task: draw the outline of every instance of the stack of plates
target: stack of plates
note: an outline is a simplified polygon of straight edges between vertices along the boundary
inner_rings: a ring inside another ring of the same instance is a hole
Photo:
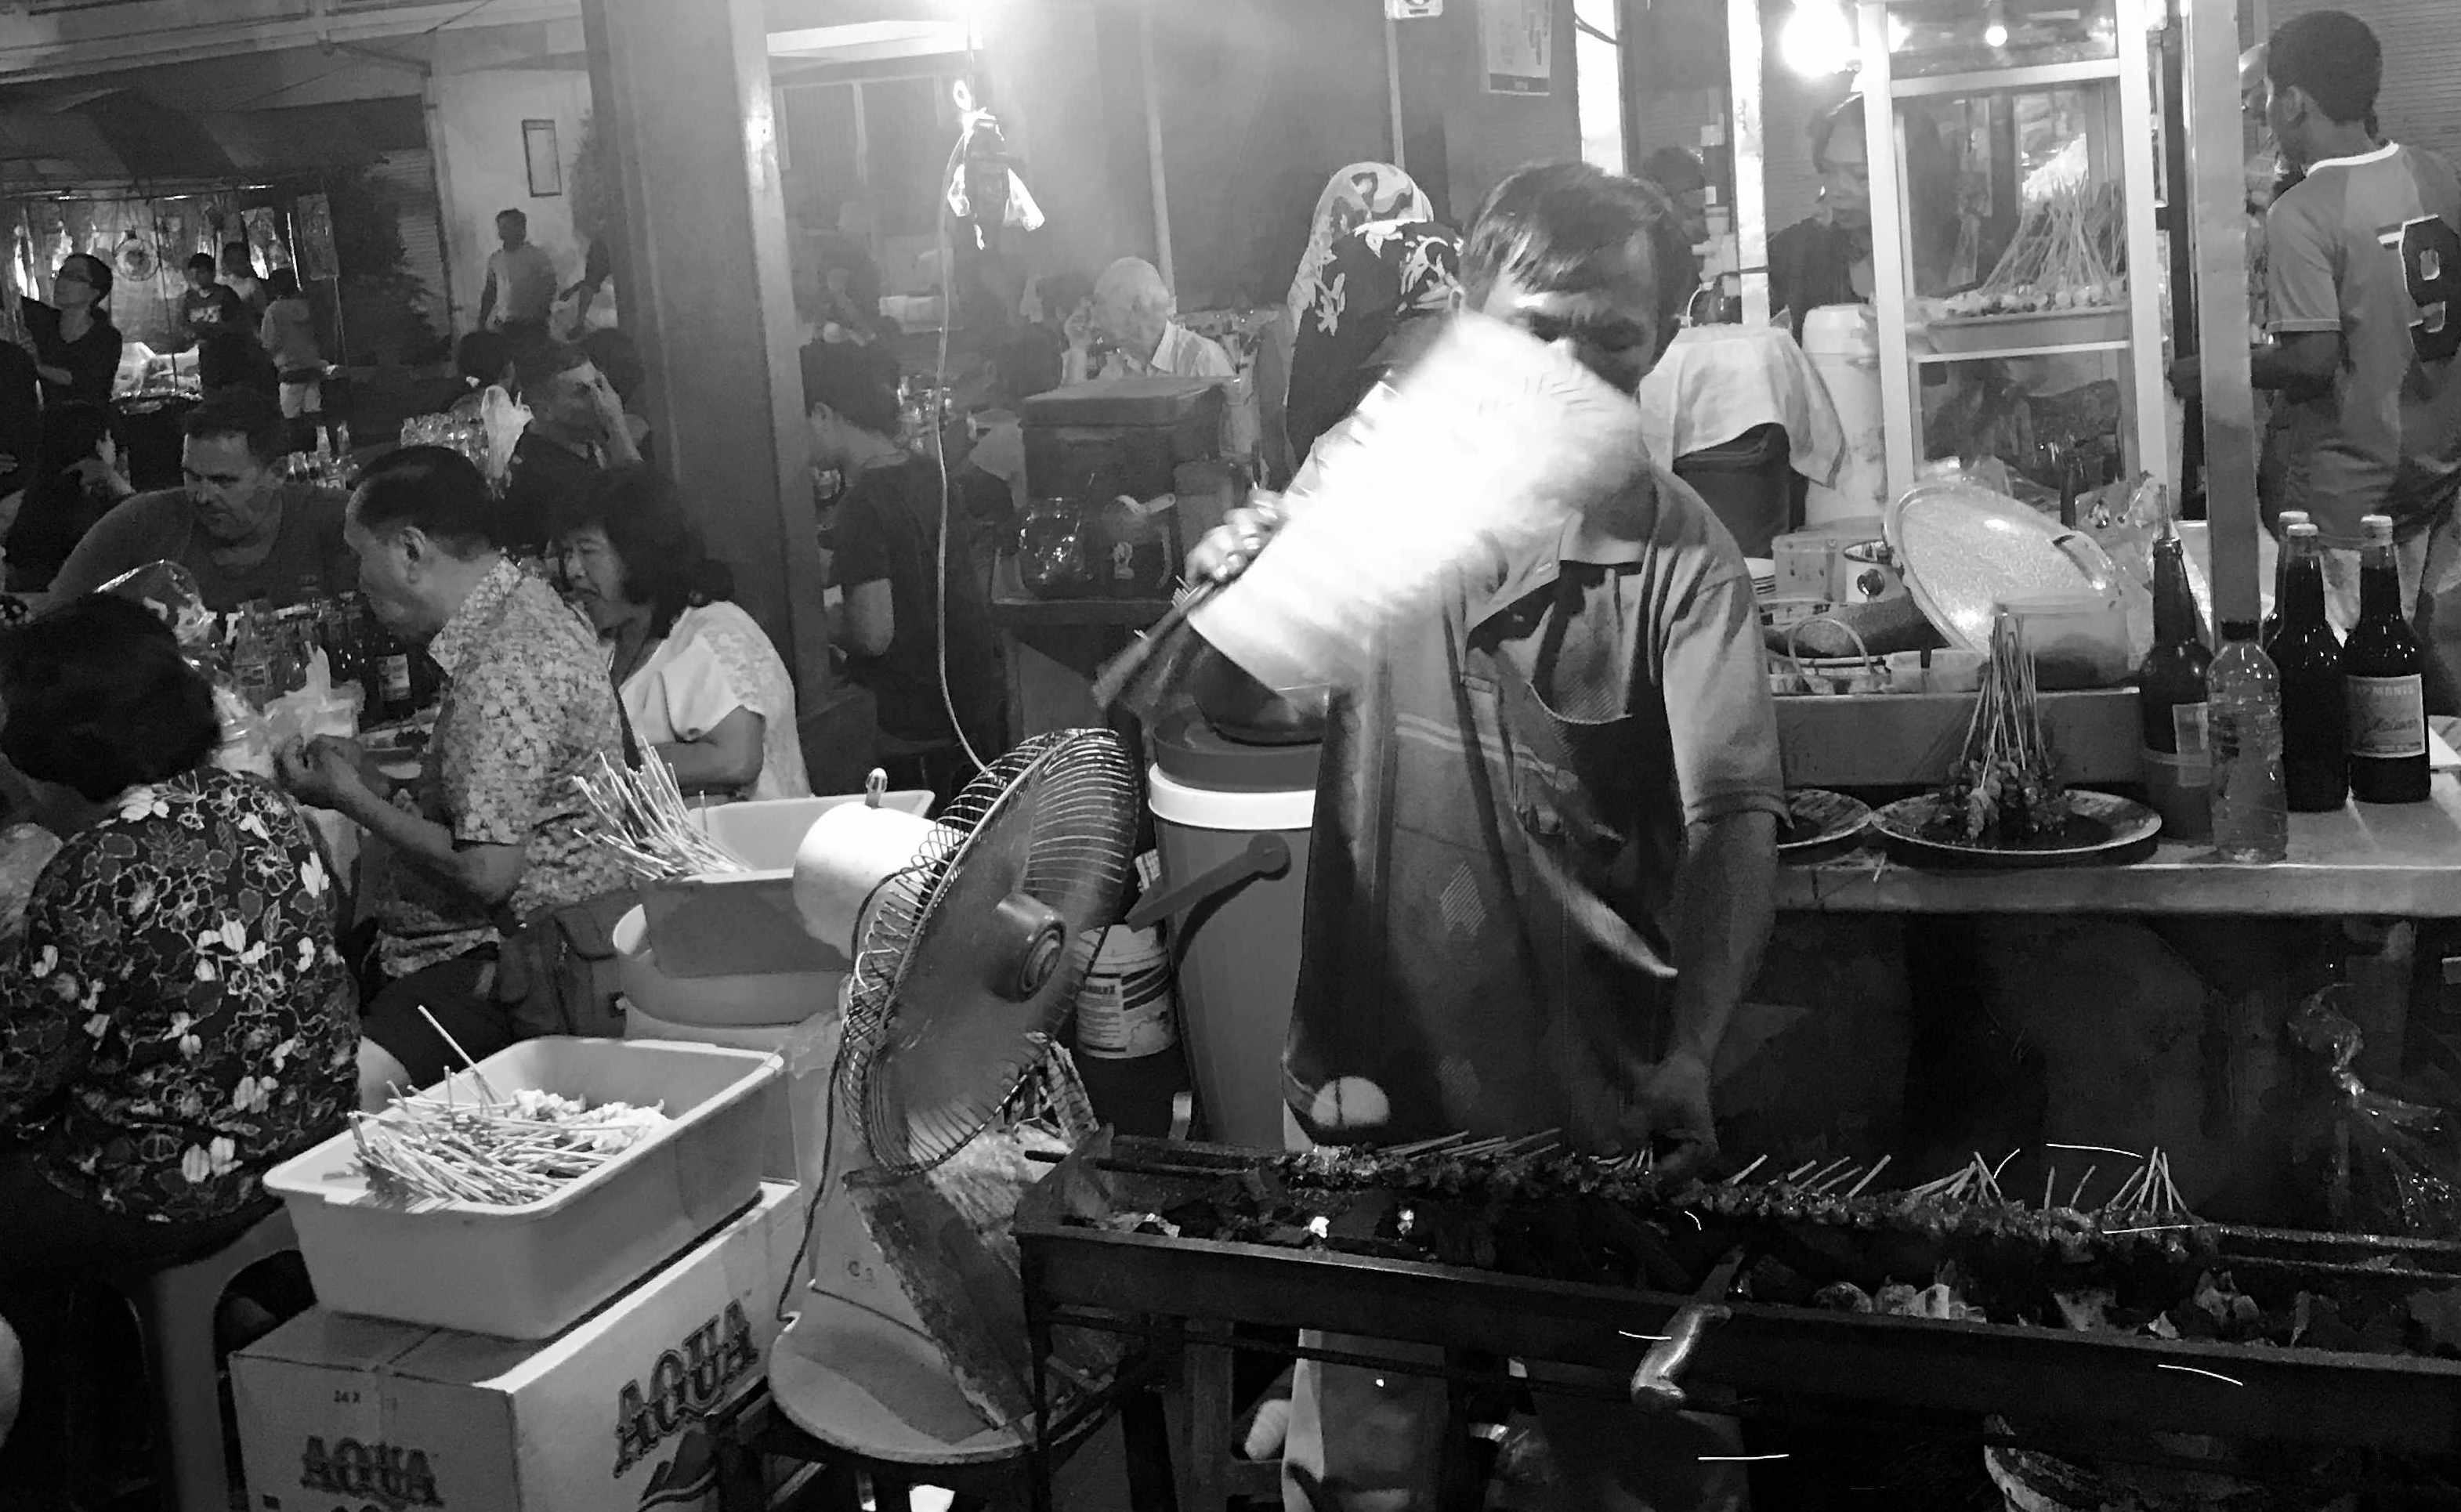
[[[1756,558],[1746,558],[1746,564],[1756,595],[1759,599],[1766,599],[1774,595],[1775,580],[1775,564],[1773,559]]]

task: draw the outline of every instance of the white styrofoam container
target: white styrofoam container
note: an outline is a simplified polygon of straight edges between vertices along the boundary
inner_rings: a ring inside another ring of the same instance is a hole
[[[272,1169],[264,1184],[286,1201],[320,1306],[347,1312],[517,1339],[549,1338],[717,1227],[754,1197],[760,1183],[782,1064],[779,1056],[751,1051],[665,1042],[550,1037],[524,1041],[482,1061],[477,1070],[501,1097],[529,1087],[598,1102],[662,1103],[673,1122],[546,1200],[511,1207],[432,1200],[405,1203],[372,1191],[348,1131]],[[437,1090],[476,1099],[480,1095],[473,1073],[465,1069]]]
[[[744,801],[702,809],[696,816],[707,836],[754,868],[747,872],[653,882],[642,886],[649,942],[666,977],[684,978],[789,972],[845,972],[851,966],[842,952],[810,938],[793,901],[792,883],[796,855],[814,823],[832,808],[867,801],[865,794],[815,798]],[[907,789],[883,795],[880,806],[922,817],[929,810],[931,793]]]

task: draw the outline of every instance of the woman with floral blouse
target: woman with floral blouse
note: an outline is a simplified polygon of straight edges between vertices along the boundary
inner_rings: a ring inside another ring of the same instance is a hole
[[[94,1267],[170,1263],[225,1243],[273,1206],[260,1181],[266,1169],[338,1131],[354,1103],[355,992],[336,946],[335,886],[292,804],[269,785],[206,764],[220,738],[207,684],[182,659],[171,633],[140,607],[101,595],[74,601],[0,638],[0,753],[31,784],[40,820],[65,841],[36,882],[12,960],[0,961],[0,1130],[16,1142],[0,1146],[0,1282]]]

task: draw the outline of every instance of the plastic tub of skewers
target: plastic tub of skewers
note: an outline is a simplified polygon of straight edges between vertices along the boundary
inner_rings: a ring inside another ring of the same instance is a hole
[[[377,1113],[353,1115],[353,1127],[269,1171],[265,1185],[286,1201],[319,1302],[342,1311],[519,1339],[549,1338],[717,1227],[757,1197],[780,1058],[763,1053],[682,1043],[541,1037],[515,1045]]]

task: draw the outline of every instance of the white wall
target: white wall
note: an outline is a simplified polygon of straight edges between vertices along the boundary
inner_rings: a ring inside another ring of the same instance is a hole
[[[429,131],[435,154],[450,275],[454,333],[474,328],[488,257],[498,246],[493,219],[502,209],[520,208],[528,217],[528,237],[554,260],[563,285],[578,279],[584,250],[574,233],[571,213],[572,173],[591,102],[587,69],[500,69],[435,74],[428,85]],[[553,119],[557,126],[565,193],[537,199],[529,194],[522,124],[524,119]]]

